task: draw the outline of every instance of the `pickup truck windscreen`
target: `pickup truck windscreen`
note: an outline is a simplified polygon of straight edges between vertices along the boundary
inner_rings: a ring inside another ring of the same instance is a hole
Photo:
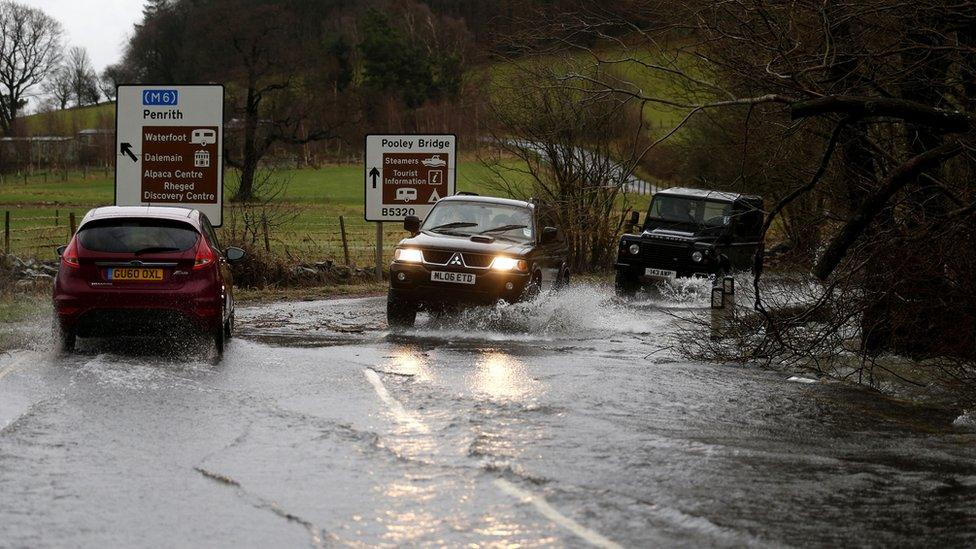
[[[473,235],[484,235],[522,241],[530,241],[533,237],[533,222],[531,210],[525,208],[482,202],[452,200],[437,203],[422,226],[423,231],[442,234]]]

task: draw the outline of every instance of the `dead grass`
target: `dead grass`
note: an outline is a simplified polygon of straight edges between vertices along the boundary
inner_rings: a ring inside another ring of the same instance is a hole
[[[343,297],[363,297],[385,295],[388,288],[388,283],[371,281],[358,283],[312,287],[249,289],[235,288],[235,298],[238,304],[249,305],[282,301],[307,301]]]

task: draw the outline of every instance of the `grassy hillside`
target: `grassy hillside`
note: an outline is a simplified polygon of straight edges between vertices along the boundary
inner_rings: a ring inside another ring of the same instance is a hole
[[[115,102],[107,102],[102,104],[34,114],[24,117],[20,121],[25,135],[72,135],[81,130],[91,128],[114,128],[115,122]]]
[[[553,75],[592,74],[597,64],[596,58],[588,54],[580,54],[540,57],[489,64],[473,69],[468,76],[472,80],[485,82],[487,91],[504,105],[504,93],[521,93],[527,83],[538,82],[534,73],[546,77]],[[666,77],[664,73],[648,68],[648,66],[670,66],[670,61],[663,58],[659,52],[645,51],[618,51],[610,50],[597,53],[601,59],[617,61],[613,63],[605,63],[600,66],[598,80],[610,82],[614,86],[651,97],[672,98],[683,97],[687,92],[680,87],[682,81],[673,77]],[[655,103],[647,103],[644,108],[644,122],[652,128],[669,128],[681,121],[686,113],[671,106]],[[693,67],[680,66],[681,69],[697,75]],[[682,58],[681,63],[690,63]],[[543,81],[540,85],[550,85]]]

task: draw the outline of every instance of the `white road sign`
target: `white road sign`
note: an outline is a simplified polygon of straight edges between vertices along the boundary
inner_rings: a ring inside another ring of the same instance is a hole
[[[222,225],[223,165],[222,147],[223,137],[223,85],[119,85],[117,97],[115,195],[116,205],[137,205],[172,206],[197,209],[206,214],[214,226]]]
[[[370,221],[402,221],[405,217],[413,215],[424,219],[437,199],[455,194],[456,172],[456,135],[367,135],[365,142],[365,220]]]

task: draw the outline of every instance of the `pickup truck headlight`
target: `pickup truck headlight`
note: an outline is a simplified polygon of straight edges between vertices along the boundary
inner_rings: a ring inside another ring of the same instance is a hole
[[[527,271],[528,266],[526,261],[504,256],[496,256],[491,263],[491,269],[497,271]]]
[[[694,251],[691,255],[691,259],[696,263],[700,263],[704,258],[703,252],[699,251]]]
[[[423,263],[423,255],[421,250],[410,248],[399,248],[395,250],[394,259],[396,261],[408,263]]]
[[[637,244],[631,244],[628,249],[630,254],[633,255],[638,255],[640,251],[640,246]]]

